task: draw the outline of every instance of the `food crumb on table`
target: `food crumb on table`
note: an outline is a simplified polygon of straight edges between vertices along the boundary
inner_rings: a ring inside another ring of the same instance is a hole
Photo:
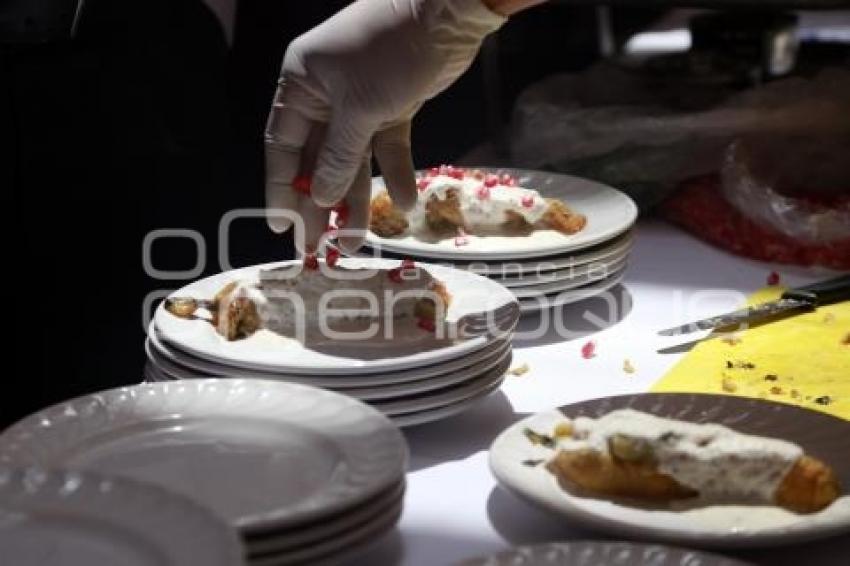
[[[725,375],[722,379],[721,385],[723,390],[730,393],[737,391],[737,386],[732,379]]]
[[[513,376],[521,376],[526,374],[530,371],[530,367],[527,362],[522,364],[522,365],[512,368],[507,373]]]
[[[721,341],[731,346],[737,345],[742,341],[739,334],[735,333],[724,335],[721,339]]]
[[[634,366],[628,358],[624,360],[623,365],[623,371],[628,374],[633,374],[636,370]]]

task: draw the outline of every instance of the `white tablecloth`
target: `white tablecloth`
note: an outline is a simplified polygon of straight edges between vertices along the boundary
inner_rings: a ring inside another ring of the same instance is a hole
[[[829,277],[829,271],[773,265],[739,258],[714,248],[663,222],[646,221],[639,223],[624,284],[614,294],[620,298],[611,304],[596,298],[563,308],[559,326],[533,316],[522,320],[518,330],[527,334],[514,342],[514,367],[527,362],[531,370],[523,376],[509,376],[501,390],[460,416],[406,430],[412,456],[404,511],[399,527],[354,562],[359,565],[401,564],[415,566],[441,565],[519,545],[559,540],[601,538],[605,535],[575,529],[568,520],[537,509],[498,487],[488,467],[488,448],[493,439],[510,424],[528,414],[577,401],[611,395],[645,391],[683,356],[684,350],[675,348],[687,339],[657,337],[657,330],[737,307],[747,294],[764,285],[768,274],[774,270],[781,273],[783,285],[797,285]],[[730,555],[769,565],[850,564],[850,536],[830,541],[770,550],[726,551]],[[596,356],[589,360],[581,358],[580,347],[591,339],[596,343]],[[632,375],[623,371],[623,363],[628,358],[636,370]],[[537,336],[531,334],[542,326],[551,330]],[[673,348],[673,353],[658,353],[662,348]]]

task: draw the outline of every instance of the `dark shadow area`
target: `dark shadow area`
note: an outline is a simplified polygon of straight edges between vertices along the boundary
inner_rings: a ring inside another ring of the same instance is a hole
[[[617,285],[610,290],[578,302],[523,315],[517,327],[513,345],[519,348],[557,343],[579,339],[615,325],[624,319],[631,312],[633,305],[632,295],[624,285]]]

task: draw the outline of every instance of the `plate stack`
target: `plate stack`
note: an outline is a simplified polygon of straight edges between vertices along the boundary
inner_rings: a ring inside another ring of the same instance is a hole
[[[61,509],[53,500],[64,499],[64,508],[78,500],[74,509],[63,511],[71,538],[112,538],[112,555],[125,555],[131,550],[155,560],[137,560],[133,564],[159,564],[168,553],[151,554],[152,541],[198,560],[213,552],[213,559],[201,561],[176,560],[168,563],[236,566],[237,561],[224,559],[240,546],[231,543],[224,523],[216,532],[214,518],[207,519],[200,511],[212,512],[241,535],[245,564],[256,566],[336,563],[351,556],[393,528],[402,512],[408,451],[400,431],[383,415],[359,401],[330,391],[293,384],[254,380],[222,379],[145,384],[105,391],[50,407],[17,423],[0,435],[0,497],[12,488],[3,468],[68,470],[60,480],[49,482],[36,476],[14,480],[28,489],[15,488],[21,509]],[[33,484],[44,482],[45,502],[35,501]],[[123,546],[116,543],[110,524],[121,528]],[[101,522],[72,524],[76,516],[96,519]],[[55,517],[49,528],[55,531],[65,528]],[[89,473],[108,480],[83,481]],[[210,542],[199,535],[212,530],[214,536]],[[4,526],[0,524],[0,541],[4,540]],[[179,535],[189,537],[180,546]]]
[[[557,198],[587,218],[587,225],[576,234],[566,235],[550,230],[537,230],[526,236],[468,236],[429,241],[407,234],[394,238],[382,238],[369,231],[361,257],[407,258],[449,265],[485,276],[509,288],[519,302],[522,312],[532,312],[573,302],[607,291],[622,280],[631,247],[630,231],[637,218],[637,207],[627,195],[610,187],[578,177],[522,169],[480,167],[485,173],[511,176],[519,186],[536,190],[545,198]],[[382,178],[374,178],[372,190],[374,195],[386,190]]]
[[[293,382],[333,390],[366,402],[386,415],[399,426],[410,426],[444,418],[462,411],[499,388],[511,363],[511,340],[519,315],[518,305],[511,293],[490,279],[472,273],[441,266],[419,264],[444,284],[451,296],[445,327],[453,338],[440,338],[408,321],[409,329],[401,328],[391,340],[381,337],[353,341],[341,340],[309,345],[266,331],[259,331],[247,339],[227,342],[207,321],[179,319],[160,306],[150,327],[146,347],[148,359],[145,378],[151,382],[218,377],[235,377]],[[209,299],[230,281],[256,278],[258,270],[288,265],[295,262],[284,262],[223,273],[194,283],[175,292],[175,296]],[[394,268],[399,264],[396,260],[343,258],[339,264],[344,267]]]

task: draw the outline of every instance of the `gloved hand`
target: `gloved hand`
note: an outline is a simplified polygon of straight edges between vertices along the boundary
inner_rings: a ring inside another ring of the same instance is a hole
[[[288,230],[292,222],[274,213],[282,208],[298,212],[304,220],[307,252],[313,252],[328,225],[330,207],[344,204],[347,210],[338,243],[346,250],[355,250],[362,244],[368,224],[372,150],[375,154],[395,204],[404,209],[412,207],[417,196],[414,168],[410,151],[410,120],[423,102],[441,92],[469,67],[484,37],[504,23],[505,18],[487,9],[480,0],[358,0],[315,28],[294,40],[287,49],[277,90],[266,128],[266,200],[268,225],[277,233]],[[308,196],[306,179],[312,179]]]

